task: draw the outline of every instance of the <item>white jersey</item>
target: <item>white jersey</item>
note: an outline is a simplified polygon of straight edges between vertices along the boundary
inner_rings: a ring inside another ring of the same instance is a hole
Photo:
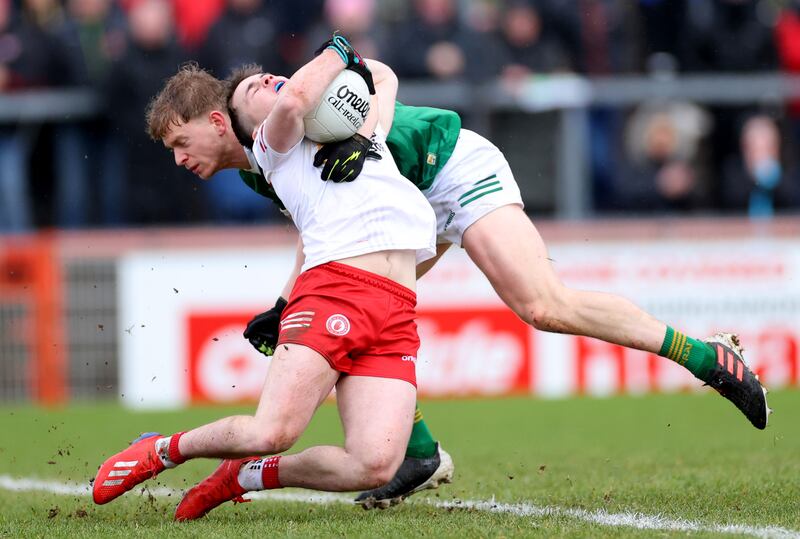
[[[254,142],[253,153],[267,180],[283,203],[299,231],[303,242],[305,260],[302,271],[330,261],[386,250],[416,250],[418,263],[435,256],[436,220],[433,210],[421,192],[400,174],[386,146],[383,132],[377,132],[373,137],[373,149],[381,154],[382,159],[366,161],[357,181],[337,183],[320,180],[320,169],[313,166],[314,155],[318,149],[318,144],[304,138],[284,154],[275,151],[266,144],[265,127],[263,123]]]

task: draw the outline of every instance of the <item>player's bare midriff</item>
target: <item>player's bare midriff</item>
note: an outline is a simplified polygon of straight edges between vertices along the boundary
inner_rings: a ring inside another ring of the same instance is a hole
[[[337,260],[337,262],[370,272],[389,279],[413,291],[415,290],[416,280],[416,253],[412,250],[385,250]]]

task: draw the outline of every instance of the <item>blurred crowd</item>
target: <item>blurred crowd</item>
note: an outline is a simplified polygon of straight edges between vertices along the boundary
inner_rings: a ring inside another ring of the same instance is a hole
[[[402,80],[459,80],[470,83],[497,77],[512,85],[534,74],[575,73],[592,77],[636,74],[800,71],[800,0],[149,0],[0,0],[0,91],[6,93],[55,88],[92,87],[102,99],[100,117],[80,122],[53,122],[41,125],[0,123],[0,231],[19,231],[41,226],[77,227],[216,222],[254,222],[272,218],[267,206],[232,177],[204,185],[173,164],[171,155],[145,135],[143,112],[150,98],[183,61],[193,60],[222,78],[239,63],[258,61],[269,71],[291,74],[335,28],[348,35],[363,55],[382,59],[393,67]],[[590,158],[594,209],[599,212],[729,212],[761,218],[800,207],[800,183],[793,151],[800,136],[800,102],[778,107],[702,107],[691,102],[651,102],[629,110],[594,108],[589,113]]]

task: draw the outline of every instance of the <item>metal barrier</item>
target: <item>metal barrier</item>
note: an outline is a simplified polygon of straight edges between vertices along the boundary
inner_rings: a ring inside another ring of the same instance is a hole
[[[632,76],[588,78],[571,75],[549,75],[532,77],[518,85],[512,86],[499,81],[476,84],[460,82],[401,82],[398,98],[407,104],[433,106],[458,110],[464,118],[465,126],[491,137],[491,114],[517,111],[530,114],[554,111],[558,114],[555,137],[555,178],[549,178],[555,185],[555,215],[560,218],[579,219],[591,215],[590,186],[587,145],[587,110],[594,106],[624,107],[655,100],[684,100],[711,105],[779,104],[793,98],[800,98],[800,77],[769,73],[748,74],[727,74]],[[100,114],[100,99],[90,90],[79,89],[30,92],[0,95],[0,123],[72,122]]]

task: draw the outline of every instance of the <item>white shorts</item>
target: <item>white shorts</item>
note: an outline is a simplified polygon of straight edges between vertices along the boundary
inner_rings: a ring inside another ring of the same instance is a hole
[[[483,216],[500,207],[512,204],[523,205],[519,189],[509,165],[500,150],[485,138],[469,130],[461,129],[458,141],[450,158],[436,176],[431,187],[423,192],[435,212],[437,220],[437,244],[452,243],[461,246],[462,237],[467,228]]]

